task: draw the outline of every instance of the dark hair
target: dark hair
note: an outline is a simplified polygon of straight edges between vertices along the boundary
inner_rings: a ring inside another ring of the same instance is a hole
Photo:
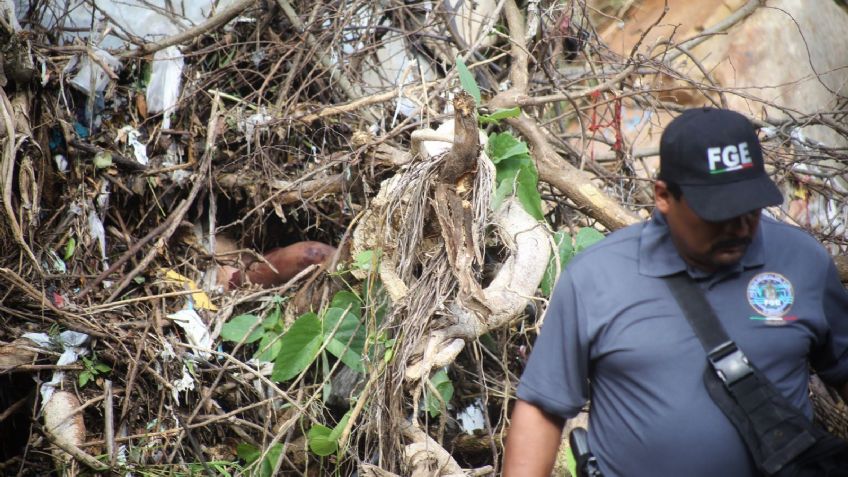
[[[666,188],[669,192],[674,198],[674,199],[679,201],[682,196],[682,190],[679,184],[673,181],[670,181],[659,176],[659,180],[663,180],[666,184]]]

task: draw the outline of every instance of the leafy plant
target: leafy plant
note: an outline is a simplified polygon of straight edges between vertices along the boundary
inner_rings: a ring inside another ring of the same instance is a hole
[[[425,391],[424,396],[424,404],[432,419],[438,417],[446,407],[447,403],[452,399],[454,392],[454,387],[446,371],[443,369],[435,373],[430,379],[430,384]]]
[[[558,269],[556,259],[557,258],[552,256],[547,267],[540,286],[542,293],[546,296],[550,296],[557,278],[561,272],[571,260],[574,256],[586,248],[604,238],[604,235],[592,228],[585,227],[578,230],[573,238],[563,231],[559,231],[554,234],[554,240],[557,245],[557,253],[559,257],[560,265]]]
[[[261,477],[272,477],[274,470],[282,456],[284,447],[279,443],[271,446],[265,455],[255,469],[254,475]],[[253,465],[262,457],[262,449],[256,447],[246,443],[240,443],[237,447],[237,454],[240,459],[244,460],[248,466]]]
[[[81,357],[84,369],[78,376],[78,383],[80,387],[83,387],[93,380],[99,375],[111,371],[111,367],[104,363],[97,360],[96,355],[92,355],[92,358]]]
[[[470,95],[474,98],[475,102],[478,106],[481,104],[481,95],[479,87],[473,75],[470,71],[461,57],[457,56],[455,61],[457,70],[462,88]]]
[[[527,144],[517,139],[509,133],[493,133],[489,138],[487,153],[496,167],[496,190],[492,200],[492,208],[497,209],[506,197],[515,195],[526,211],[537,220],[543,220],[544,216],[541,207],[541,197],[538,190],[538,173],[529,152]]]
[[[310,428],[307,435],[310,450],[314,453],[320,456],[327,456],[336,452],[339,447],[339,440],[350,418],[351,413],[349,410],[332,430],[324,425],[317,424]]]
[[[259,316],[251,314],[237,315],[222,326],[221,336],[225,341],[250,343],[259,342],[254,358],[261,361],[273,361],[279,353],[282,347],[279,337],[284,331],[281,308],[281,300],[277,296],[272,310],[264,320]]]

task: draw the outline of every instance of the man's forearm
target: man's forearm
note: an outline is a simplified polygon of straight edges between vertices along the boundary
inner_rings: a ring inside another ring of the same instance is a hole
[[[503,471],[504,477],[532,476],[545,477],[550,476],[561,440],[562,430],[564,420],[560,417],[549,414],[532,404],[519,400],[514,407],[511,418],[511,424],[508,432]]]

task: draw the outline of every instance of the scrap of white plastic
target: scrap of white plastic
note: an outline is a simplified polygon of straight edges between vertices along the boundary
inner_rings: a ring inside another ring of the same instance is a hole
[[[237,123],[238,130],[244,134],[248,141],[252,140],[254,132],[258,129],[265,130],[274,118],[265,112],[264,108],[261,108],[259,112],[253,114],[242,120]]]
[[[104,225],[94,210],[89,211],[88,219],[89,233],[92,238],[96,240],[101,253],[101,260],[106,260],[106,241]]]
[[[207,359],[211,353],[198,350],[210,350],[213,343],[208,327],[203,322],[194,309],[183,309],[175,313],[166,316],[171,319],[185,331],[189,344],[196,348],[191,353],[203,359]]]
[[[70,81],[73,86],[79,90],[87,94],[91,94],[92,76],[94,80],[94,92],[102,94],[111,79],[104,68],[90,58],[87,54],[83,54],[78,58],[78,62],[70,62],[68,68],[78,65],[78,72]],[[109,53],[94,46],[91,50],[92,54],[95,55],[114,72],[117,73],[122,67],[120,60]]]
[[[170,114],[175,108],[178,102],[180,91],[182,73],[184,66],[184,59],[182,54],[176,46],[172,46],[154,53],[151,75],[146,94],[147,110],[151,113],[165,112],[163,120],[163,128],[170,128]]]
[[[128,124],[120,129],[115,142],[119,142],[122,138],[126,138],[127,143],[132,147],[136,161],[143,165],[147,165],[149,161],[146,151],[146,146],[137,139],[140,137],[140,132]]]
[[[458,414],[458,418],[462,431],[473,435],[473,431],[479,429],[483,429],[485,425],[485,419],[483,413],[483,408],[482,401],[478,398]]]
[[[90,339],[89,335],[73,331],[64,331],[55,339],[51,339],[46,333],[25,333],[21,337],[31,340],[40,347],[47,349],[52,349],[61,348],[63,351],[55,365],[62,366],[69,365],[75,363],[79,357],[87,355],[89,351],[86,346]],[[56,371],[49,382],[42,383],[40,391],[42,399],[42,408],[49,401],[57,387],[61,385],[65,375],[64,371]]]
[[[172,396],[177,406],[179,406],[179,392],[186,392],[195,389],[194,380],[193,376],[190,373],[186,365],[183,365],[182,370],[182,377],[172,381]]]

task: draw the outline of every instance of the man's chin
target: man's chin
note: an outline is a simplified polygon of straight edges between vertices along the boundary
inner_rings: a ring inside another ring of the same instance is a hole
[[[713,262],[720,267],[725,267],[734,265],[740,261],[746,252],[747,247],[743,246],[738,247],[730,247],[718,250],[713,253]]]

